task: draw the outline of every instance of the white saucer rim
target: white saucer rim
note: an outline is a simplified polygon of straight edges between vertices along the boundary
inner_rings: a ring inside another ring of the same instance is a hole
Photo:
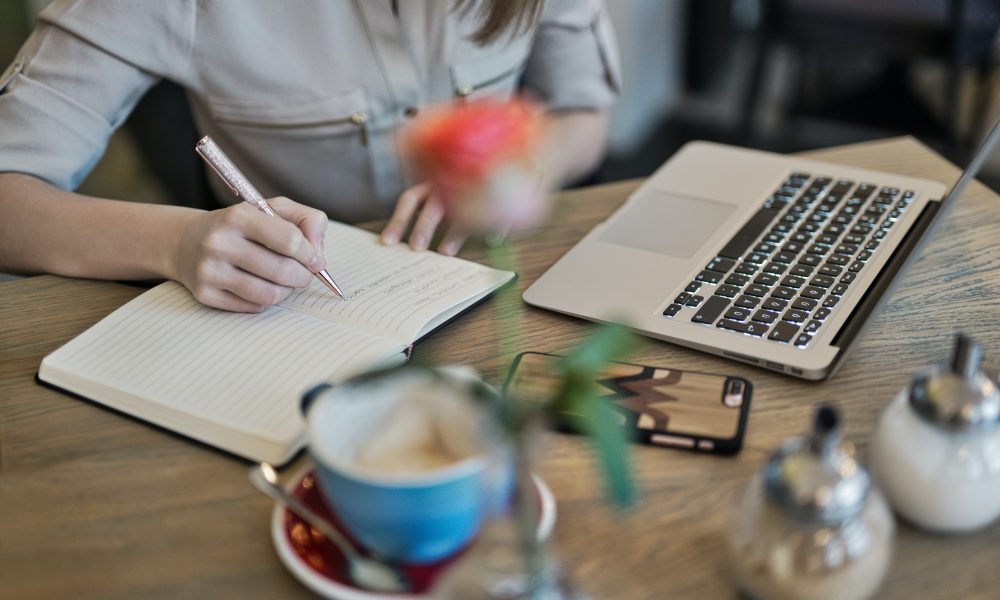
[[[431,596],[424,594],[384,594],[369,592],[346,586],[318,574],[296,554],[284,533],[284,507],[276,503],[272,510],[270,531],[273,545],[280,560],[292,575],[312,591],[325,598],[332,600],[427,600]],[[557,516],[557,507],[553,493],[543,479],[534,473],[532,476],[540,498],[539,508],[540,512],[537,534],[540,541],[547,540],[553,531]],[[293,471],[288,477],[290,493],[299,483],[315,467],[310,462]]]

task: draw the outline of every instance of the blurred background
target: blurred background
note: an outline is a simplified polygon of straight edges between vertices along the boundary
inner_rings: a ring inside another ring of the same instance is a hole
[[[606,0],[620,39],[625,87],[613,118],[610,151],[603,167],[584,183],[598,183],[648,175],[684,143],[697,138],[784,152],[788,152],[910,134],[962,166],[991,123],[1000,116],[1000,40],[1000,0]],[[184,117],[176,111],[178,91],[153,89],[127,125],[114,136],[106,155],[81,189],[84,193],[124,199],[197,205],[202,200],[191,196],[198,187],[142,157],[150,155],[148,141]],[[33,18],[48,0],[5,0],[0,3],[0,63],[8,64],[32,27]],[[991,157],[980,179],[1000,191],[1000,150]]]

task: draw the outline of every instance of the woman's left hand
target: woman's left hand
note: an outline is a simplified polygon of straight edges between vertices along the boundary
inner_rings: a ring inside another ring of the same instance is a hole
[[[385,244],[394,244],[400,241],[412,223],[412,229],[409,235],[408,241],[411,248],[418,251],[427,249],[434,237],[435,233],[445,220],[445,206],[441,199],[434,193],[432,186],[428,183],[422,183],[410,187],[401,194],[391,218],[381,233],[381,241]],[[468,237],[470,232],[455,224],[449,224],[437,247],[437,251],[445,255],[453,256],[458,252]]]

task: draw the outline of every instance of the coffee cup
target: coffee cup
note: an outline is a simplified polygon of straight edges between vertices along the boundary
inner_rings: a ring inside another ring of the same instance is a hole
[[[381,557],[407,563],[427,563],[441,560],[465,546],[476,534],[483,521],[508,507],[512,491],[513,473],[509,454],[496,430],[495,391],[467,371],[408,366],[364,375],[335,386],[322,386],[308,393],[303,403],[310,456],[315,464],[316,478],[329,506],[355,540]]]

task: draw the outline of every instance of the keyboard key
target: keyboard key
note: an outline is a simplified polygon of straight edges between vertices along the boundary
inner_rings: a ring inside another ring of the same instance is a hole
[[[837,236],[823,233],[816,238],[816,243],[825,245],[830,246],[836,243]]]
[[[762,323],[753,321],[743,322],[733,321],[724,319],[719,321],[718,325],[719,327],[759,337],[766,333],[768,326]]]
[[[791,305],[792,309],[808,312],[814,310],[818,305],[818,301],[813,299],[805,298],[800,297],[793,301]]]
[[[841,296],[845,294],[848,289],[848,285],[844,283],[840,283],[833,287],[830,293],[836,296]]]
[[[687,306],[692,307],[696,307],[700,305],[703,300],[704,302],[704,297],[700,295],[692,295],[686,303]]]
[[[789,238],[794,242],[804,244],[810,242],[812,238],[812,232],[804,230],[798,230]]]
[[[767,255],[760,253],[752,253],[744,260],[748,263],[759,264],[766,262],[768,258]]]
[[[807,323],[803,329],[803,333],[810,334],[815,334],[818,330],[822,324],[822,321],[812,320]]]
[[[760,299],[750,296],[745,295],[741,295],[735,300],[735,305],[742,308],[753,309],[760,303]]]
[[[707,299],[707,300],[692,318],[692,322],[706,324],[712,324],[726,308],[729,304],[729,300],[721,296],[713,296]]]
[[[826,294],[824,289],[812,286],[807,286],[801,291],[801,296],[805,298],[813,299],[817,300],[821,298]]]
[[[800,347],[804,347],[808,345],[812,338],[813,337],[809,335],[804,333],[797,336],[794,342],[795,346]]]
[[[779,313],[761,309],[757,311],[753,316],[752,319],[759,322],[763,323],[768,324],[774,323],[778,319]]]
[[[861,261],[856,261],[849,266],[849,272],[856,273],[860,271],[864,267],[865,263]]]
[[[822,275],[834,277],[840,274],[843,270],[842,266],[833,265],[825,264],[819,268],[819,274]]]
[[[736,259],[742,256],[755,240],[770,226],[772,221],[781,213],[777,208],[762,208],[756,212],[730,240],[719,253],[720,256]]]
[[[822,307],[813,314],[813,318],[816,320],[822,321],[826,319],[830,315],[832,311],[829,307]]]
[[[789,253],[781,251],[777,253],[773,256],[773,260],[780,263],[789,264],[795,261],[796,257],[796,254]]]
[[[763,273],[754,278],[754,283],[765,286],[772,286],[776,284],[779,280],[779,276],[773,274],[767,273]]]
[[[757,245],[754,249],[755,252],[758,252],[768,254],[772,252],[776,249],[776,245],[764,242]]]
[[[697,292],[700,288],[702,284],[700,282],[694,281],[689,283],[685,289],[685,292],[692,293]]]
[[[777,274],[783,274],[787,269],[789,265],[781,263],[776,262],[772,262],[764,267],[764,271],[768,273]]]
[[[715,290],[715,295],[724,297],[728,298],[732,298],[740,293],[740,288],[736,286],[730,285],[721,285]]]
[[[803,278],[789,275],[782,279],[781,284],[783,286],[794,288],[798,288],[805,284],[805,279]]]
[[[738,321],[745,321],[749,317],[751,312],[750,309],[746,309],[738,307],[732,307],[725,313],[724,318],[726,319]]]
[[[769,340],[787,343],[791,341],[798,331],[799,327],[792,323],[785,321],[781,321],[775,325],[768,337]]]
[[[781,247],[782,252],[785,252],[791,254],[797,254],[801,252],[806,246],[802,243],[793,241],[785,244]]]
[[[724,282],[729,285],[740,286],[740,287],[744,285],[750,281],[750,278],[748,276],[734,273],[729,276]]]
[[[736,261],[731,259],[719,257],[712,260],[704,269],[721,273],[726,273],[736,265]]]
[[[789,300],[795,296],[796,290],[791,288],[785,287],[776,287],[772,293],[772,296],[780,299]]]
[[[861,244],[864,240],[864,236],[856,234],[849,234],[844,237],[844,242],[850,244]]]
[[[835,251],[838,254],[847,255],[849,256],[854,254],[858,251],[859,247],[857,244],[845,243],[838,245]]]
[[[878,240],[880,240],[884,238],[887,234],[887,230],[883,229],[880,229],[873,234],[873,239]]]
[[[761,308],[771,311],[780,311],[785,309],[788,305],[788,301],[784,299],[772,297],[764,301]]]
[[[839,225],[830,225],[824,228],[823,233],[835,236],[839,236],[844,231],[844,227]]]
[[[827,258],[826,264],[838,266],[842,266],[846,265],[850,262],[849,258],[842,255],[834,255]]]
[[[669,317],[675,316],[681,309],[682,307],[680,304],[672,303],[663,311],[663,315]]]
[[[744,275],[753,275],[757,272],[759,268],[758,266],[748,262],[744,262],[736,267],[735,272]]]
[[[807,312],[802,311],[793,309],[788,309],[782,317],[782,320],[794,323],[801,323],[808,319],[809,316]]]
[[[791,267],[789,274],[794,275],[800,277],[809,277],[812,273],[814,269],[810,266],[799,263]]]
[[[686,292],[682,292],[674,299],[674,303],[681,304],[685,304],[691,298],[691,294]]]
[[[830,276],[824,275],[817,275],[809,281],[811,286],[817,287],[828,288],[832,286],[836,282],[835,278]]]
[[[830,295],[823,302],[822,306],[826,308],[831,308],[835,306],[839,301],[840,297],[834,295]]]
[[[856,277],[856,273],[845,273],[840,279],[841,283],[846,283],[848,284],[853,282]]]
[[[818,244],[814,244],[808,248],[807,253],[815,255],[822,256],[828,253],[831,248],[824,246]]]
[[[722,278],[723,274],[718,272],[707,270],[703,270],[695,279],[701,282],[713,284],[717,284]]]
[[[817,255],[811,254],[807,254],[800,257],[799,262],[806,265],[814,267],[819,265],[822,261],[822,257]]]
[[[864,250],[859,253],[856,257],[857,260],[862,261],[869,261],[872,256],[872,251]]]
[[[769,292],[769,288],[758,284],[751,284],[743,291],[747,295],[758,297],[762,297],[766,296]]]

